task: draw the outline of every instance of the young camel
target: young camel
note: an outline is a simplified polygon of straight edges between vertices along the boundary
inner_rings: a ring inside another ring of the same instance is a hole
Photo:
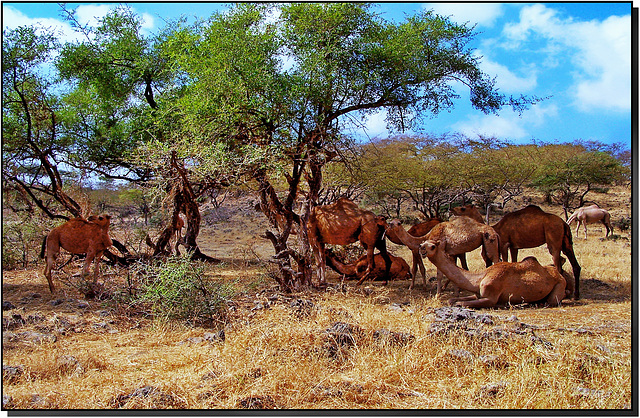
[[[429,258],[432,263],[460,288],[476,294],[472,296],[451,298],[448,303],[459,306],[475,308],[485,308],[500,305],[527,303],[543,301],[554,306],[560,306],[562,300],[566,295],[566,283],[565,279],[554,266],[543,266],[533,257],[526,257],[523,261],[514,263],[500,262],[487,268],[483,272],[474,273],[457,267],[451,258],[445,252],[445,242],[428,240],[421,245],[421,254]]]
[[[587,238],[587,224],[590,224],[600,222],[606,227],[606,231],[605,237],[608,237],[610,232],[612,233],[613,229],[610,222],[610,216],[609,212],[594,204],[590,206],[579,208],[571,215],[567,221],[568,226],[575,220],[577,220],[576,236],[578,234],[581,223],[584,227],[585,241]]]
[[[427,240],[438,240],[444,243],[447,254],[454,256],[458,256],[482,246],[482,256],[487,266],[500,261],[499,254],[499,241],[497,233],[489,226],[480,223],[468,217],[456,217],[450,221],[438,223],[425,235],[416,238],[405,231],[399,220],[391,220],[386,234],[393,234],[413,251],[419,251],[420,245]],[[438,269],[437,276],[437,294],[441,294],[443,273]],[[461,258],[462,268],[468,269],[465,258]],[[415,274],[412,279],[410,290],[415,284]],[[426,288],[426,275],[423,274],[423,284]]]
[[[483,217],[475,206],[471,204],[464,205],[466,206],[455,207],[451,208],[451,212],[456,216],[466,216],[471,218],[481,223],[486,223]]]
[[[382,255],[378,253],[374,257],[376,265],[369,275],[370,280],[384,280],[385,286],[388,280],[402,280],[410,278],[409,266],[403,258],[394,256],[389,254],[392,264],[387,278],[384,277],[385,271],[382,266],[384,262]],[[330,249],[326,249],[326,264],[338,273],[343,275],[349,279],[361,279],[365,272],[367,267],[366,255],[361,256],[353,264],[346,264],[337,258]]]
[[[533,248],[546,244],[549,252],[553,258],[553,262],[558,270],[562,273],[561,252],[565,254],[572,266],[575,283],[575,299],[579,299],[579,280],[581,269],[575,256],[573,249],[572,235],[569,225],[556,215],[544,212],[539,206],[530,205],[522,209],[507,214],[493,227],[500,237],[500,250],[503,261],[508,261],[508,253],[511,252],[511,262],[517,261],[518,249]]]
[[[399,237],[396,228],[387,228],[386,235],[390,241],[398,245],[405,245],[412,251],[412,266],[411,270],[412,282],[410,289],[414,286],[416,274],[417,274],[418,268],[423,278],[423,282],[426,283],[426,270],[422,258],[419,254],[419,242],[417,245],[411,238],[419,237],[427,234],[436,224],[443,222],[439,219],[435,218],[431,218],[426,221],[413,225],[407,232],[412,237],[407,237],[404,241]],[[411,243],[406,245],[405,241]]]
[[[347,245],[359,241],[367,251],[367,268],[357,284],[359,285],[368,278],[375,265],[374,254],[374,249],[378,248],[385,263],[385,277],[388,277],[392,262],[386,249],[386,242],[384,238],[384,233],[387,225],[385,219],[369,211],[361,209],[353,202],[345,198],[340,198],[335,203],[313,207],[310,212],[307,224],[309,242],[313,250],[318,266],[319,280],[321,284],[326,283],[326,267],[325,244]]]

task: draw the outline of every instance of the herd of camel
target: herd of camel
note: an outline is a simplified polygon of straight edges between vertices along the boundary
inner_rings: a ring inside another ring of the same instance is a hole
[[[426,288],[426,273],[422,258],[428,258],[437,268],[437,294],[442,292],[442,281],[445,276],[460,289],[470,291],[474,295],[450,299],[449,303],[461,306],[479,308],[511,304],[542,302],[556,306],[564,299],[573,296],[579,299],[579,280],[581,268],[574,254],[570,223],[577,219],[576,235],[583,224],[586,238],[586,224],[601,222],[606,226],[606,236],[612,231],[609,213],[595,205],[578,209],[566,222],[556,215],[545,212],[537,206],[532,205],[507,214],[493,226],[485,224],[481,215],[473,205],[469,205],[453,208],[451,220],[430,219],[405,230],[398,219],[388,222],[385,218],[363,209],[347,198],[341,198],[332,204],[316,206],[311,209],[307,223],[309,242],[316,258],[319,284],[326,283],[326,265],[345,276],[357,278],[359,286],[366,280],[411,279],[410,289],[414,287],[418,268]],[[86,254],[82,275],[88,276],[91,263],[95,260],[93,276],[96,281],[99,273],[99,262],[103,254],[113,243],[109,236],[110,216],[105,214],[86,218],[74,218],[51,230],[43,240],[41,258],[46,258],[44,271],[51,293],[55,291],[51,275],[52,267],[61,247],[72,254]],[[345,264],[326,248],[326,244],[347,245],[359,241],[367,253],[352,264]],[[546,243],[553,260],[552,266],[542,266],[535,257],[528,257],[517,263],[518,249],[538,247]],[[396,244],[407,246],[412,251],[413,265],[410,272],[405,260],[389,253],[386,248],[386,238]],[[465,254],[480,247],[486,267],[483,271],[468,272]],[[565,260],[561,253],[569,259],[573,272],[573,279],[561,269]],[[179,235],[184,223],[181,217],[176,233]],[[457,266],[455,259],[460,259],[461,268]],[[512,262],[507,262],[509,252]]]

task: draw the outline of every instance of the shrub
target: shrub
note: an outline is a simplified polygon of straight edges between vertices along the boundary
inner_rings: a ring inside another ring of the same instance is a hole
[[[233,287],[231,283],[218,283],[210,280],[204,276],[204,264],[191,261],[189,253],[179,256],[174,256],[162,261],[158,260],[146,266],[140,271],[142,278],[139,299],[144,302],[151,303],[153,312],[157,319],[163,320],[174,319],[183,319],[193,322],[220,322],[224,318],[226,303],[233,295]]]

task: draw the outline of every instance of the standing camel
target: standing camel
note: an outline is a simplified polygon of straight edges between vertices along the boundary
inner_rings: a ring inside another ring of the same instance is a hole
[[[410,289],[412,289],[414,285],[416,275],[419,268],[424,283],[426,284],[426,270],[422,258],[419,254],[419,243],[416,245],[412,238],[422,236],[426,234],[436,225],[442,222],[440,219],[435,218],[431,218],[426,221],[414,225],[407,231],[402,230],[412,236],[407,238],[403,241],[398,235],[395,228],[388,228],[386,232],[387,238],[392,242],[398,245],[405,245],[412,251],[412,266],[411,270],[412,282]]]
[[[561,252],[567,256],[572,266],[575,282],[575,299],[579,299],[579,280],[581,268],[575,256],[573,249],[572,235],[569,225],[556,215],[544,212],[539,206],[531,205],[521,209],[507,214],[493,227],[500,237],[500,250],[503,261],[507,261],[509,251],[511,255],[511,261],[516,263],[518,249],[534,248],[546,243],[549,251],[553,258],[553,265],[562,273]],[[573,287],[570,282],[568,287]]]
[[[318,266],[319,280],[321,284],[326,283],[326,261],[325,244],[346,245],[359,241],[367,252],[367,267],[363,275],[357,283],[359,285],[368,278],[375,265],[374,256],[374,249],[378,248],[385,262],[385,278],[388,277],[392,262],[387,252],[384,237],[386,222],[384,217],[377,216],[372,212],[361,209],[353,202],[346,198],[341,198],[332,204],[317,206],[311,209],[307,223],[309,242],[313,250]]]
[[[577,220],[576,236],[578,234],[581,223],[584,227],[585,241],[587,238],[587,224],[590,224],[600,222],[606,227],[606,233],[605,237],[608,237],[610,232],[614,232],[610,222],[610,215],[608,211],[600,208],[595,204],[590,206],[577,209],[567,220],[567,224],[571,225],[574,220]]]
[[[420,244],[427,240],[438,240],[444,243],[447,254],[455,257],[474,250],[482,245],[482,255],[487,266],[500,261],[499,254],[499,241],[497,233],[489,226],[476,221],[468,217],[455,217],[450,221],[438,223],[425,235],[418,237],[409,234],[402,226],[399,220],[390,221],[387,235],[393,234],[414,252],[415,250],[419,253]],[[442,272],[438,270],[437,277],[437,295],[442,292]],[[468,269],[466,258],[460,258],[463,269]],[[415,284],[415,274],[412,279],[410,290]],[[423,274],[423,284],[426,288],[426,275]]]
[[[554,266],[543,266],[533,257],[526,257],[522,262],[500,262],[491,266],[480,272],[474,273],[457,267],[450,257],[446,254],[444,242],[428,240],[421,245],[421,254],[429,258],[432,263],[460,288],[476,294],[472,296],[451,298],[448,303],[460,306],[475,308],[483,308],[501,305],[527,303],[543,301],[554,306],[559,306],[563,298],[567,296],[565,279]]]
[[[94,260],[94,285],[99,273],[99,262],[105,250],[114,244],[109,236],[110,215],[105,214],[86,218],[74,218],[59,226],[52,229],[43,241],[40,257],[47,259],[43,273],[48,282],[51,294],[55,290],[51,275],[51,271],[56,258],[62,248],[73,254],[86,254],[82,273],[84,278],[88,276],[90,265]]]

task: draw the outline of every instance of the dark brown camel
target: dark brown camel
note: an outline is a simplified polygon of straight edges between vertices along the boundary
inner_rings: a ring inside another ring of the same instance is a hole
[[[567,287],[574,290],[575,299],[579,299],[579,280],[581,268],[574,254],[571,230],[568,224],[556,215],[544,212],[539,206],[531,205],[521,209],[507,214],[493,227],[500,237],[500,250],[503,261],[507,261],[509,251],[511,255],[511,261],[516,263],[518,249],[533,248],[546,244],[549,251],[553,258],[553,263],[559,271],[562,271],[561,252],[565,254],[572,266],[575,282],[575,287],[569,280]]]
[[[384,217],[377,216],[372,212],[359,208],[352,200],[342,198],[331,204],[312,207],[307,224],[309,242],[313,250],[318,266],[318,273],[320,285],[326,283],[326,261],[325,244],[346,245],[359,241],[367,252],[367,268],[357,284],[359,285],[365,280],[369,279],[370,274],[375,266],[374,249],[378,248],[385,263],[385,277],[388,277],[392,262],[387,252],[384,237],[384,233],[387,225]]]
[[[346,264],[337,258],[330,249],[326,249],[326,264],[338,273],[343,275],[349,279],[361,279],[365,272],[367,267],[366,255],[361,256],[353,264]],[[409,266],[403,258],[394,256],[389,254],[392,263],[389,275],[388,280],[404,280],[410,278]],[[387,279],[384,278],[385,270],[383,267],[384,260],[381,254],[378,253],[374,255],[375,267],[369,274],[370,280],[384,280],[384,284],[387,284]]]

